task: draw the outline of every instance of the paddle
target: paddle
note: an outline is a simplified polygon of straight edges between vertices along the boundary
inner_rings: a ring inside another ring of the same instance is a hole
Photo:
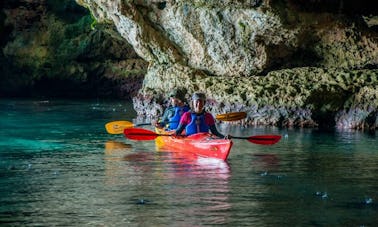
[[[124,130],[124,134],[126,138],[133,140],[153,140],[157,138],[159,136],[171,136],[173,135],[165,134],[158,134],[152,131],[146,129],[140,128],[125,128]]]
[[[153,140],[157,138],[159,136],[171,136],[173,135],[165,134],[158,134],[152,131],[146,129],[140,128],[125,128],[124,133],[125,137],[132,140]],[[263,145],[271,145],[276,143],[281,139],[281,135],[255,135],[257,136],[241,137],[232,137],[232,139],[244,139],[252,143]]]
[[[130,128],[147,125],[151,125],[151,123],[147,123],[133,124],[132,122],[126,121],[112,121],[114,122],[110,122],[105,125],[106,131],[110,134],[122,134],[125,128]],[[173,122],[169,122],[167,123],[171,123]]]
[[[231,113],[220,114],[216,115],[216,119],[222,121],[235,121],[240,120],[246,118],[247,114],[246,112],[229,112]]]
[[[122,134],[125,128],[129,128],[146,125],[151,125],[151,123],[147,123],[135,124],[129,121],[112,121],[114,122],[110,122],[105,125],[106,131],[110,134]],[[232,113],[220,114],[216,115],[216,119],[218,120],[225,121],[233,121],[240,120],[245,118],[247,114],[244,112],[230,112]]]
[[[231,139],[245,139],[252,143],[263,145],[272,145],[276,143],[280,140],[282,136],[280,135],[267,134],[265,135],[259,135],[247,137],[236,137],[232,136]]]
[[[110,134],[122,134],[125,128],[131,128],[136,126],[151,125],[151,123],[133,124],[132,122],[126,121],[112,121],[114,122],[110,122],[105,125],[106,131]]]

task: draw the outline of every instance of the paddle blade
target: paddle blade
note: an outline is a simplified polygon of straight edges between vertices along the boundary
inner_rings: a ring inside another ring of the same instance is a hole
[[[216,115],[216,119],[222,121],[234,121],[241,120],[245,118],[246,118],[247,114],[246,112],[232,112],[230,113],[220,114]]]
[[[278,142],[281,138],[281,136],[279,135],[257,135],[255,136],[251,136],[247,138],[248,141],[256,144],[265,145],[272,145]]]
[[[134,126],[135,125],[131,122],[127,121],[112,121],[114,122],[110,122],[105,125],[106,131],[110,134],[122,134],[125,128],[130,128]]]
[[[126,128],[125,130],[124,128],[124,133],[125,137],[131,140],[153,140],[157,137],[160,136],[152,131],[140,128]]]

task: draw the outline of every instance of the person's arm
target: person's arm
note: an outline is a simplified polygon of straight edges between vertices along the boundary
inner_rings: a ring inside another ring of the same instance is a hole
[[[175,134],[176,136],[181,135],[182,132],[185,128],[187,126],[181,123],[178,125],[178,127],[175,132]]]
[[[225,136],[218,131],[216,126],[215,123],[214,117],[209,113],[206,113],[205,118],[205,122],[209,127],[210,130],[212,134],[220,138],[225,138]]]
[[[175,109],[172,107],[168,107],[164,113],[162,117],[160,122],[157,123],[161,126],[159,127],[165,127],[169,122],[169,120],[174,114]]]
[[[191,121],[191,117],[190,112],[185,112],[182,116],[180,120],[180,122],[176,130],[175,129],[175,133],[176,137],[177,135],[181,135],[182,132],[185,128],[190,122]]]
[[[218,131],[215,125],[216,124],[209,126],[211,133],[220,138],[225,138],[225,136]]]

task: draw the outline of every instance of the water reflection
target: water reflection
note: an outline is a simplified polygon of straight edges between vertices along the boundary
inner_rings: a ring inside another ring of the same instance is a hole
[[[128,205],[133,206],[146,206],[146,208],[133,210],[130,218],[136,223],[141,225],[154,224],[157,217],[162,218],[168,217],[177,223],[185,223],[186,226],[192,226],[197,225],[199,219],[206,219],[206,223],[217,224],[226,224],[229,217],[231,206],[229,199],[230,190],[229,185],[230,173],[231,169],[228,163],[218,159],[205,158],[194,155],[190,153],[165,150],[160,150],[155,152],[138,150],[131,147],[126,148],[122,145],[113,142],[107,144],[105,154],[107,183],[113,185],[123,185],[125,193],[129,195]],[[144,214],[148,208],[149,218]],[[173,209],[176,212],[172,214]]]
[[[277,169],[279,166],[279,159],[276,154],[271,154],[255,153],[257,154],[253,154],[253,155],[255,159],[254,165],[258,165],[263,167],[264,168],[271,170]]]
[[[170,209],[173,207],[180,207],[175,215],[176,221],[183,220],[189,226],[198,224],[198,220],[206,220],[210,224],[223,224],[228,222],[230,213],[228,212],[232,207],[229,200],[230,192],[229,180],[230,178],[230,167],[227,162],[217,159],[198,157],[186,153],[165,151],[167,159],[164,161],[169,164],[169,170],[165,176],[167,180],[174,183],[168,193],[168,197],[166,209]]]
[[[123,142],[115,141],[107,141],[105,144],[105,149],[106,155],[110,155],[114,152],[116,152],[123,149],[131,149],[132,147],[132,145],[131,144],[127,144]]]
[[[286,135],[275,146],[261,146],[242,140],[236,140],[227,162],[201,158],[172,151],[156,150],[153,141],[136,142],[127,140],[121,135],[108,135],[103,127],[105,123],[123,118],[132,119],[135,114],[123,111],[124,107],[132,108],[132,103],[119,105],[108,103],[104,105],[91,102],[58,103],[54,102],[38,104],[27,102],[4,102],[0,101],[1,125],[8,130],[0,130],[0,223],[11,226],[86,226],[210,226],[214,225],[237,226],[376,226],[378,214],[377,197],[378,182],[377,178],[378,154],[376,137],[362,132],[335,131],[327,132],[305,129],[250,128],[230,127],[221,129],[237,136],[247,136],[261,134],[277,134]]]

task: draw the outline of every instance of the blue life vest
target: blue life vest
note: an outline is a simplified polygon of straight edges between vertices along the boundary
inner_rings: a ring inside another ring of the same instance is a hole
[[[186,135],[190,135],[201,132],[207,132],[209,131],[209,127],[205,122],[205,113],[198,115],[194,113],[191,113],[191,122],[187,125],[185,129],[186,131]]]
[[[169,129],[172,130],[176,129],[178,127],[181,117],[185,112],[189,111],[190,108],[188,106],[185,106],[181,107],[175,107],[175,112],[173,116],[169,119]]]

